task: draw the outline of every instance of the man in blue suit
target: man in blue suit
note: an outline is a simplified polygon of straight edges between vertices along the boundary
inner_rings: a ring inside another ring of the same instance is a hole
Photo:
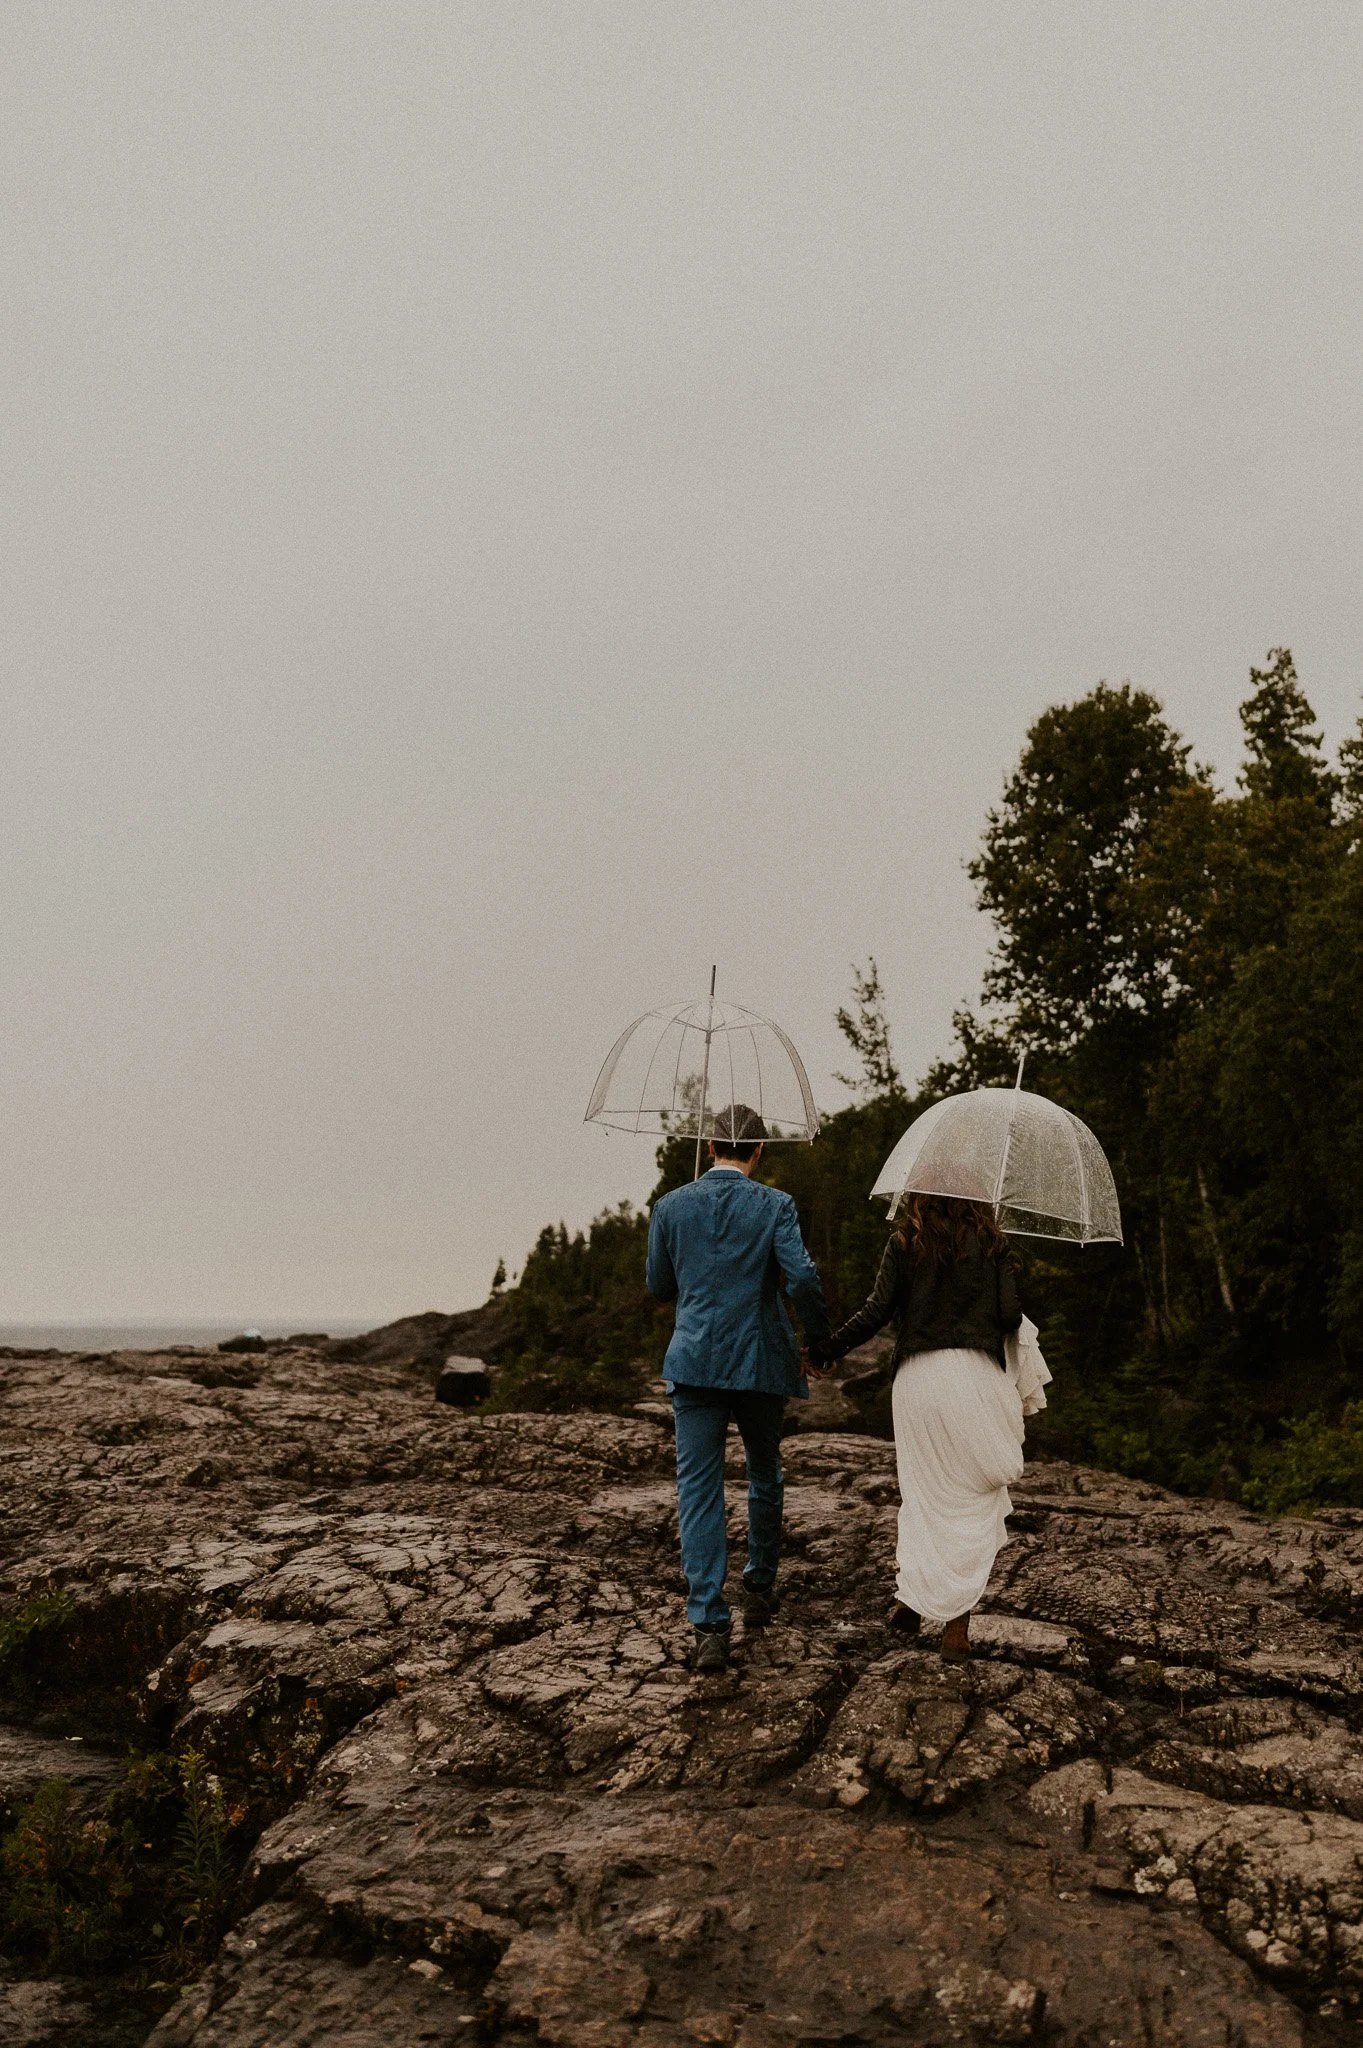
[[[767,1130],[757,1112],[736,1104],[716,1115],[711,1171],[660,1199],[651,1214],[646,1283],[656,1299],[677,1301],[675,1328],[663,1367],[675,1414],[680,1535],[697,1671],[723,1671],[729,1655],[730,1615],[723,1593],[727,1564],[724,1488],[725,1441],[731,1416],[741,1432],[748,1472],[748,1559],[743,1581],[744,1618],[749,1628],[765,1625],[773,1615],[783,1507],[783,1476],[779,1452],[785,1400],[809,1395],[794,1331],[777,1292],[781,1274],[811,1343],[821,1341],[829,1328],[820,1278],[803,1241],[792,1197],[753,1179]]]

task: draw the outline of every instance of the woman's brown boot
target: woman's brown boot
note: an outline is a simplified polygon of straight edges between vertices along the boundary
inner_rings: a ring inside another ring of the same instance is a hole
[[[970,1659],[969,1622],[970,1617],[967,1613],[946,1622],[940,1649],[941,1660],[946,1663],[963,1663]]]
[[[921,1617],[917,1612],[896,1599],[888,1619],[888,1626],[892,1631],[912,1637],[918,1636],[921,1626]]]

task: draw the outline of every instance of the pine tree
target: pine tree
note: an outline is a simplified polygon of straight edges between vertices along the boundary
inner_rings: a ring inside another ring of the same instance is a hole
[[[1322,751],[1322,734],[1316,726],[1315,714],[1299,683],[1290,648],[1269,649],[1265,669],[1250,668],[1251,694],[1239,709],[1245,733],[1247,758],[1238,778],[1248,796],[1274,801],[1292,798],[1307,799],[1329,811],[1338,787],[1338,779],[1326,764]]]
[[[1339,751],[1340,808],[1345,818],[1352,824],[1355,836],[1363,819],[1363,717],[1359,722],[1355,734],[1341,744]]]

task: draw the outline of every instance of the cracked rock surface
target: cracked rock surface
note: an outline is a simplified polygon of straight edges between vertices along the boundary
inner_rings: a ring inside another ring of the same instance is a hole
[[[26,1644],[0,1733],[0,1806],[10,1816],[45,1776],[68,1776],[80,1802],[98,1802],[128,1741],[203,1749],[223,1779],[254,1845],[235,1921],[212,1964],[145,2036],[159,2048],[536,2041],[578,2048],[774,2048],[780,2043],[1044,2043],[1056,2048],[1268,2048],[1360,2039],[1363,1984],[1363,1516],[1277,1522],[1066,1465],[1029,1465],[965,1667],[943,1666],[931,1630],[910,1646],[886,1632],[897,1499],[891,1446],[869,1436],[807,1429],[787,1440],[787,1548],[777,1622],[744,1636],[725,1675],[696,1679],[687,1667],[668,1428],[649,1418],[480,1416],[444,1404],[400,1361],[367,1363],[316,1347],[229,1361],[204,1353],[0,1357],[0,1607],[63,1589],[73,1605]],[[78,1983],[29,1981],[0,1978],[0,2043],[89,2045],[112,2038]],[[733,1526],[744,1512],[737,1440],[729,1464]]]

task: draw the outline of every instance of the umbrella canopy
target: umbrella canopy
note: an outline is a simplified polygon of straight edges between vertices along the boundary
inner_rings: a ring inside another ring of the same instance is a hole
[[[653,1010],[636,1019],[621,1034],[604,1061],[584,1119],[627,1131],[674,1137],[696,1137],[698,1145],[716,1134],[716,1117],[725,1118],[719,1134],[741,1133],[746,1121],[739,1112],[749,1110],[762,1120],[768,1141],[812,1141],[820,1123],[806,1072],[794,1044],[777,1023],[737,1004],[717,1002],[711,998]]]
[[[1085,1242],[1122,1241],[1120,1210],[1111,1170],[1097,1139],[1079,1118],[1046,1098],[1018,1089],[983,1088],[942,1100],[915,1119],[885,1162],[871,1195],[890,1197],[892,1216],[902,1195],[913,1192],[986,1202],[993,1207],[1002,1228],[1013,1233]]]

